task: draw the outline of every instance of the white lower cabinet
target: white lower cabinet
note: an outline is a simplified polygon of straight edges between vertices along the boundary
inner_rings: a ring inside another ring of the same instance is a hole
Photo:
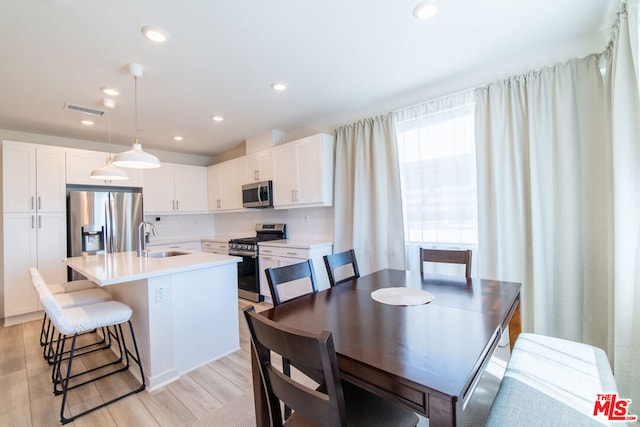
[[[57,213],[5,213],[3,217],[4,272],[4,315],[5,319],[38,311],[40,307],[37,295],[33,288],[29,272],[29,267],[37,267],[44,279],[49,283],[57,283],[66,281],[66,268],[63,260],[66,256],[66,216],[64,212]]]
[[[228,255],[228,241],[220,241],[202,240],[202,252],[224,255]]]
[[[329,282],[324,265],[323,256],[332,253],[332,242],[307,242],[285,241],[289,243],[260,242],[259,247],[260,291],[267,301],[272,302],[271,295],[264,269],[280,267],[297,263],[302,262],[308,259],[312,260],[318,288],[319,291],[329,288]],[[278,290],[281,300],[287,300],[309,292],[311,288],[308,279],[301,279],[296,281],[290,282],[279,286]]]

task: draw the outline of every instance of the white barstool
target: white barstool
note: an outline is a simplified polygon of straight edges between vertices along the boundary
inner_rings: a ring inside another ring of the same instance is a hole
[[[56,341],[53,364],[54,393],[63,395],[61,405],[60,415],[62,424],[66,424],[81,416],[145,389],[145,378],[133,329],[130,319],[132,311],[127,305],[117,301],[108,301],[63,309],[58,303],[55,297],[47,286],[36,286],[40,300],[58,335]],[[138,365],[141,382],[140,387],[128,391],[112,399],[85,410],[78,414],[66,416],[65,409],[68,391],[101,379],[113,374],[129,370],[131,359]],[[116,340],[119,359],[85,371],[72,374],[72,366],[74,359],[83,356],[76,353],[77,338],[80,334],[97,329],[103,329]],[[135,354],[128,349],[121,324],[128,323]],[[113,366],[108,372],[92,375],[91,373]],[[67,340],[70,340],[70,347],[66,350]]]
[[[61,283],[47,284],[53,294],[57,294],[80,291],[90,289],[97,289],[97,285],[88,280],[78,280],[76,281],[65,282]],[[50,325],[45,312],[43,316],[40,338],[40,346],[46,346],[48,341],[48,332]]]
[[[31,276],[33,286],[38,291],[37,287],[44,286],[48,287],[61,308],[71,308],[111,300],[111,295],[88,280],[83,280],[75,282],[68,282],[61,284],[54,284],[50,285],[46,283],[36,268],[30,268],[29,272]],[[53,333],[50,320],[45,310],[41,328],[40,343],[43,348],[43,358],[50,364],[52,364],[53,358]],[[91,349],[91,351],[102,349],[109,348],[110,344],[107,334],[103,334],[103,337],[98,341],[81,347],[77,350],[86,350]]]

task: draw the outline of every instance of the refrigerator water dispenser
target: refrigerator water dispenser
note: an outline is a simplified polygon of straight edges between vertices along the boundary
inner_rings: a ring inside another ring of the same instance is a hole
[[[82,249],[82,253],[92,255],[105,250],[104,231],[104,227],[100,225],[96,224],[89,224],[81,227]]]

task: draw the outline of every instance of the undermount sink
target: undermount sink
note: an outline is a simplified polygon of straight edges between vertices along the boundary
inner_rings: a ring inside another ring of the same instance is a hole
[[[156,252],[150,252],[148,253],[148,257],[153,258],[164,258],[190,254],[189,253],[191,252],[173,251],[160,251]]]

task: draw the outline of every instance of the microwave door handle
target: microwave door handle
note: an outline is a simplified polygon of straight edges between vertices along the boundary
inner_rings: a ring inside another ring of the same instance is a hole
[[[261,196],[261,184],[258,184],[257,191],[258,198],[258,202],[261,206],[262,203]]]

